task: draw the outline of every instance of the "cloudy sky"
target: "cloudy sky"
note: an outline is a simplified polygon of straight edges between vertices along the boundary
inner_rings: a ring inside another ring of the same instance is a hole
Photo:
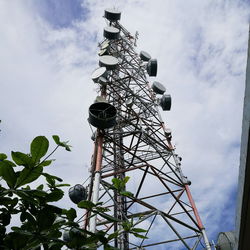
[[[162,113],[164,120],[173,132],[173,141],[177,148],[177,153],[183,157],[183,171],[192,182],[191,189],[210,239],[216,241],[218,232],[233,230],[234,226],[235,202],[237,190],[243,97],[244,91],[250,3],[246,0],[209,0],[205,1],[193,0],[146,0],[115,1],[107,0],[28,0],[24,1],[14,0],[0,0],[0,85],[1,89],[0,108],[1,129],[0,138],[0,151],[7,153],[11,150],[28,152],[30,140],[38,135],[45,135],[49,138],[55,133],[65,140],[69,140],[73,148],[71,153],[60,151],[55,154],[56,162],[50,171],[72,184],[81,183],[87,178],[93,146],[90,138],[91,130],[87,122],[88,108],[95,98],[96,87],[90,79],[91,72],[98,66],[97,43],[102,40],[103,27],[106,26],[103,18],[104,8],[118,6],[122,12],[121,22],[133,35],[138,30],[139,36],[137,51],[145,50],[158,60],[158,71],[157,80],[166,86],[173,99],[171,112]]]

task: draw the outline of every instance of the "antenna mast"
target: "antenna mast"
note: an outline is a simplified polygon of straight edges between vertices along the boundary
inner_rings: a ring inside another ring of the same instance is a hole
[[[91,217],[89,213],[84,224],[93,232],[103,230],[110,234],[119,230],[119,235],[113,240],[113,246],[120,249],[143,249],[161,245],[167,245],[168,249],[176,249],[181,246],[187,249],[196,249],[204,244],[207,250],[211,249],[210,245],[189,188],[191,183],[183,173],[181,167],[181,158],[176,153],[171,141],[172,137],[170,129],[166,127],[160,115],[159,106],[164,111],[169,111],[171,107],[171,96],[165,93],[166,89],[162,84],[156,81],[150,84],[147,75],[154,78],[157,74],[157,60],[152,58],[147,52],[142,51],[138,55],[135,49],[138,32],[134,38],[119,22],[121,14],[117,9],[106,9],[104,16],[109,25],[104,28],[104,39],[99,45],[99,67],[92,74],[92,79],[100,88],[95,103],[89,107],[89,123],[97,129],[93,136],[95,146],[92,160],[91,179],[88,192],[88,199],[95,203],[100,202],[109,209],[108,213],[118,220],[112,223],[96,215]],[[136,238],[123,230],[122,223],[132,219],[135,226],[148,230],[145,234],[149,239]],[[122,193],[110,188],[114,177],[124,182]],[[128,175],[132,179],[125,185]],[[127,190],[133,193],[132,197]]]

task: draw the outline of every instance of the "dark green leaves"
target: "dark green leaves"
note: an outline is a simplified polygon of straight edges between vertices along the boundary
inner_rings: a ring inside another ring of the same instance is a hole
[[[63,180],[60,178],[56,176],[51,175],[47,173],[42,173],[43,176],[45,176],[48,183],[48,186],[51,187],[55,187],[56,185],[56,181],[62,182]]]
[[[56,218],[56,214],[52,211],[48,208],[50,207],[45,207],[39,211],[37,215],[37,220],[38,226],[41,231],[49,228],[54,222]]]
[[[8,214],[8,210],[4,209],[0,209],[2,210],[0,214],[0,220],[2,225],[5,226],[9,225],[10,224],[11,216],[9,212]]]
[[[37,136],[32,142],[30,148],[32,159],[33,159],[35,163],[40,161],[40,160],[47,152],[49,146],[49,142],[47,138],[44,136]]]
[[[14,187],[16,183],[17,177],[15,172],[13,168],[11,163],[7,161],[0,161],[0,176],[5,180],[7,184],[10,188],[14,188]]]
[[[111,222],[120,222],[120,220],[108,214],[104,213],[102,213],[98,212],[99,215],[104,218]]]
[[[59,146],[63,146],[61,145],[64,143],[60,142],[60,139],[58,135],[53,135],[52,137],[57,145]]]
[[[138,238],[145,239],[147,239],[147,237],[143,235],[133,232],[131,232],[132,234]]]
[[[127,176],[126,177],[122,179],[114,178],[112,180],[114,190],[115,189],[120,193],[118,194],[129,197],[133,197],[133,193],[130,192],[125,190],[126,188],[126,184],[129,180],[130,178],[131,177]]]
[[[59,200],[63,197],[64,193],[62,190],[58,189],[57,189],[55,190],[54,190],[46,196],[46,201],[49,202],[54,202]]]
[[[77,206],[80,208],[84,208],[90,210],[91,210],[96,206],[93,202],[89,201],[85,200],[87,201],[80,201]]]
[[[70,210],[65,210],[64,212],[66,215],[69,221],[75,221],[73,220],[77,217],[76,210],[72,208],[68,209]]]
[[[110,215],[103,212],[103,211],[107,211],[109,209],[98,206],[99,205],[101,204],[94,204],[93,202],[86,200],[84,201],[79,202],[77,206],[80,208],[84,208],[88,210],[92,211],[97,214],[111,222],[120,222],[120,220]]]
[[[104,246],[104,250],[120,250],[117,248],[112,246],[107,244],[107,245]]]
[[[28,238],[31,236],[24,235],[19,232],[11,232],[5,237],[4,242],[4,243],[6,247],[5,249],[11,249],[15,250],[22,249],[27,246],[27,244]]]
[[[47,160],[42,162],[38,165],[40,166],[44,166],[42,167],[49,166],[52,162],[53,160]]]
[[[22,166],[20,165],[27,167],[31,167],[33,162],[31,157],[26,154],[25,154],[21,152],[13,152],[12,150],[11,154],[12,158],[17,165]]]
[[[128,176],[126,176],[126,177],[122,179],[114,178],[113,177],[112,181],[114,188],[118,190],[119,191],[124,191],[126,184],[128,181],[130,177]]]
[[[119,231],[116,231],[108,236],[108,240],[111,240],[118,237],[119,233]]]
[[[77,227],[78,223],[73,221],[76,217],[76,211],[73,209],[66,210],[67,214],[62,214],[62,209],[56,206],[49,205],[53,202],[59,201],[63,197],[64,193],[61,187],[68,186],[68,184],[60,183],[62,179],[56,176],[51,175],[47,173],[43,173],[43,168],[51,164],[53,160],[47,159],[57,150],[58,146],[46,157],[49,145],[47,138],[43,136],[38,136],[32,142],[30,146],[30,153],[26,154],[21,152],[11,152],[13,162],[8,160],[6,154],[0,153],[0,178],[7,182],[0,185],[0,217],[0,248],[9,249],[41,249],[42,244],[45,249],[57,250],[62,249],[65,245],[61,238],[61,230],[65,227]],[[45,190],[43,184],[34,189],[32,185],[27,185],[37,180],[42,175],[46,177],[48,190]],[[12,220],[13,216],[20,219],[16,227],[11,227],[12,232],[5,229],[9,225],[13,225]],[[58,141],[59,144],[69,150],[69,145],[65,142]],[[81,246],[87,238],[82,234]]]
[[[121,191],[120,193],[121,195],[129,197],[133,197],[133,193],[132,193],[128,191]]]
[[[0,153],[0,161],[7,159],[7,155],[2,153]]]
[[[68,143],[68,141],[66,142],[61,142],[59,136],[57,135],[53,135],[52,137],[57,145],[60,146],[64,147],[67,151],[71,151],[70,147],[72,147],[66,143]]]
[[[36,180],[42,173],[43,169],[43,167],[39,166],[38,167],[30,169],[24,168],[20,173],[18,179],[17,177],[16,187],[19,187],[32,182]]]
[[[101,202],[95,204],[90,201],[84,200],[78,203],[78,207],[86,209],[91,212],[90,216],[98,215],[108,223],[118,223],[122,225],[122,228],[110,235],[103,231],[93,233],[79,227],[76,210],[72,208],[66,210],[50,204],[59,200],[63,197],[64,193],[61,187],[68,186],[68,184],[61,183],[62,179],[44,172],[47,166],[53,162],[49,158],[59,146],[64,148],[70,152],[70,146],[65,142],[60,141],[60,137],[54,134],[53,138],[57,146],[47,157],[46,154],[48,150],[49,143],[45,136],[37,136],[32,142],[30,148],[30,153],[26,154],[21,152],[11,152],[13,162],[8,160],[5,154],[0,153],[0,175],[7,184],[0,185],[0,223],[0,245],[5,249],[40,249],[43,247],[44,249],[57,250],[67,247],[70,249],[95,249],[101,245],[107,250],[118,250],[108,244],[125,231],[139,238],[146,238],[145,234],[146,230],[134,227],[132,220],[121,220],[115,217],[110,212],[109,208],[104,206]],[[134,195],[126,190],[126,184],[130,177],[124,178],[114,178],[109,188],[114,190],[117,194],[129,197]],[[35,181],[41,176],[45,176],[47,183],[46,188],[44,184],[38,185],[36,189],[31,183]],[[61,232],[66,229],[69,233],[69,241],[62,240]],[[20,219],[14,228],[12,221],[13,216]],[[12,232],[6,228],[11,228]]]
[[[133,228],[132,231],[135,232],[139,233],[143,233],[147,232],[147,230],[139,228]]]

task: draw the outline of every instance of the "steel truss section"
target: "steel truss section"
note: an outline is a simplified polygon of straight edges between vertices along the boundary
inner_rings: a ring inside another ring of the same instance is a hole
[[[135,39],[118,21],[114,21],[109,24],[119,29],[120,33],[119,39],[110,40],[105,39],[99,44],[100,49],[105,42],[109,44],[107,51],[108,54],[118,59],[119,63],[117,69],[109,70],[106,77],[108,81],[107,85],[100,85],[99,95],[105,97],[107,101],[117,109],[116,125],[108,129],[97,129],[95,136],[95,147],[92,159],[91,181],[89,185],[89,194],[88,199],[94,202],[101,202],[110,212],[106,212],[120,221],[111,222],[101,217],[96,216],[89,220],[90,212],[85,218],[85,226],[90,225],[91,231],[104,230],[110,235],[119,229],[120,234],[113,240],[112,244],[119,249],[144,249],[160,245],[167,245],[168,249],[197,249],[205,239],[206,249],[211,249],[205,234],[204,228],[196,208],[189,189],[190,181],[182,174],[180,159],[171,143],[171,138],[167,132],[158,109],[158,101],[156,95],[150,87],[147,77],[146,63],[141,60],[135,49]],[[147,229],[146,235],[148,239],[135,238],[123,229],[122,222],[132,220],[135,227]],[[112,178],[124,179],[125,175],[131,177],[124,190],[132,192],[133,196],[129,195],[121,196],[112,186]]]

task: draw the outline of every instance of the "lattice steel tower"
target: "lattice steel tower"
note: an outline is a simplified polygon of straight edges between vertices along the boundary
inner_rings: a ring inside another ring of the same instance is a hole
[[[92,216],[88,213],[85,219],[85,224],[93,233],[97,230],[104,230],[111,234],[115,231],[120,230],[120,234],[113,240],[112,244],[119,249],[160,249],[163,244],[163,249],[201,249],[202,245],[207,249],[211,249],[206,233],[191,195],[189,187],[191,183],[183,173],[181,169],[181,158],[175,153],[175,149],[171,143],[171,131],[166,126],[160,116],[159,107],[168,111],[171,107],[171,96],[165,93],[166,89],[160,82],[154,82],[149,84],[148,75],[152,77],[157,75],[157,60],[152,58],[149,54],[142,50],[139,54],[135,51],[137,35],[133,36],[119,23],[121,13],[116,9],[106,9],[104,15],[108,26],[104,28],[104,39],[99,45],[100,49],[99,56],[99,67],[92,73],[92,79],[99,87],[99,95],[89,109],[89,123],[97,128],[92,138],[95,146],[92,158],[91,179],[88,189],[88,199],[95,203],[100,202],[110,210],[106,212],[119,220],[111,223],[102,217]],[[133,220],[134,226],[148,230],[144,234],[148,239],[137,238],[122,230],[122,221]],[[130,181],[123,188],[123,195],[115,189],[110,189],[113,177],[123,180],[127,176],[131,176]],[[133,192],[132,196],[126,190]]]

